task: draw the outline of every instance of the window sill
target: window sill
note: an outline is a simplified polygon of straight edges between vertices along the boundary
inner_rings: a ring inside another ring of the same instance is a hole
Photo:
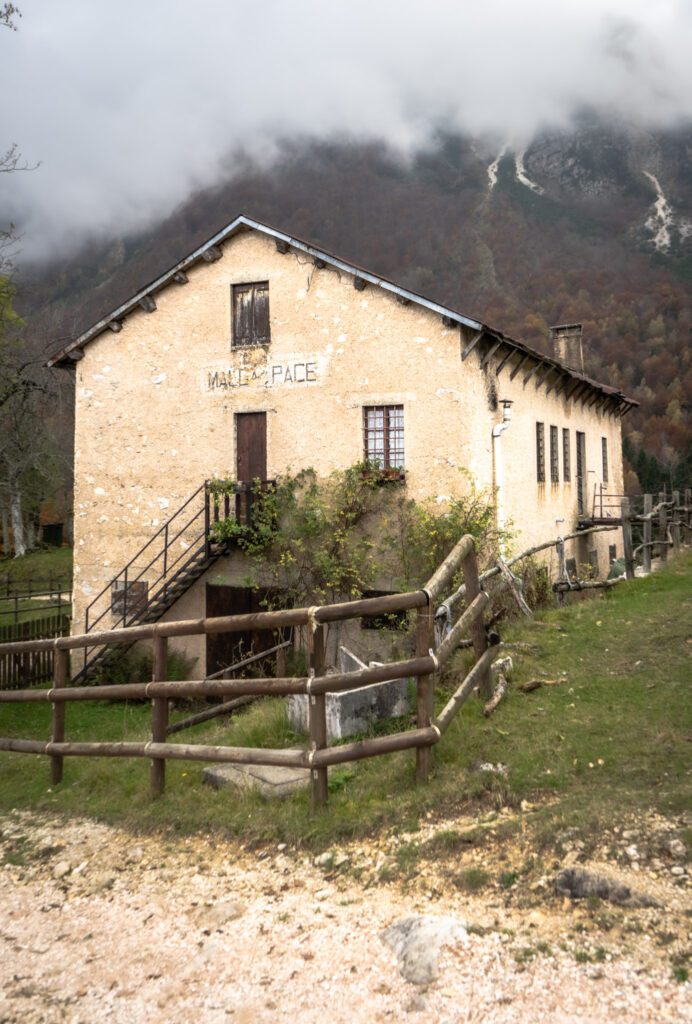
[[[361,476],[364,481],[371,481],[377,486],[394,483],[404,483],[406,479],[406,471],[399,469],[368,469],[362,471]]]

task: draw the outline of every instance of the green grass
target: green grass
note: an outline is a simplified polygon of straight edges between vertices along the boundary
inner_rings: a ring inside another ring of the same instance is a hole
[[[329,807],[320,813],[311,811],[307,791],[278,803],[227,789],[215,792],[202,784],[200,763],[168,761],[166,793],[157,801],[149,801],[147,760],[66,758],[64,782],[50,791],[46,757],[0,753],[0,809],[30,808],[68,815],[85,814],[140,830],[156,829],[236,835],[248,845],[282,841],[318,848],[382,829],[415,832],[423,815],[450,815],[533,801],[540,809],[532,818],[539,842],[550,843],[556,830],[575,825],[587,831],[621,816],[652,808],[666,815],[685,808],[689,790],[687,764],[690,731],[689,684],[692,555],[679,557],[665,572],[620,585],[600,598],[542,614],[540,622],[520,622],[507,629],[506,639],[523,641],[532,653],[514,653],[515,672],[509,696],[488,721],[482,717],[480,701],[469,700],[435,751],[435,769],[429,786],[415,787],[413,752],[389,755],[330,771]],[[306,741],[289,729],[281,700],[259,703],[234,720],[221,720],[172,737],[175,741],[273,747],[300,746]],[[67,705],[67,738],[78,740],[148,739],[150,708],[140,704]],[[50,708],[2,704],[0,708],[0,735],[47,739],[50,731]],[[426,843],[401,848],[399,869],[403,875],[411,871],[418,857],[452,856],[477,840],[475,834],[448,828]],[[541,676],[564,681],[523,695],[517,684]],[[474,767],[479,761],[507,763],[508,776],[478,772]],[[485,885],[487,878],[459,879],[464,886]],[[447,693],[456,681],[446,680]]]
[[[57,599],[45,600],[20,600],[16,603],[12,600],[5,599],[0,591],[0,626],[10,625],[63,614],[70,616],[72,607],[70,603],[64,601],[58,606]]]
[[[0,558],[0,581],[4,584],[5,578],[9,576],[11,585],[23,587],[29,579],[36,581],[47,581],[49,576],[67,582],[72,580],[72,549],[67,547],[61,548],[48,548],[32,552],[19,558]]]

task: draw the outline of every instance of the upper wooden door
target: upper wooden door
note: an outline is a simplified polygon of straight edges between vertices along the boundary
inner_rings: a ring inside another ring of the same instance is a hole
[[[266,412],[244,413],[236,415],[236,472],[237,480],[243,482],[250,482],[256,479],[263,481],[267,479],[267,445]]]

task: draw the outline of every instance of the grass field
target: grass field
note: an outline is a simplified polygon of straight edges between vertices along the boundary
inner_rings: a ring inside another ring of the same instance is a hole
[[[32,552],[20,558],[0,558],[0,586],[9,576],[10,584],[16,587],[23,588],[28,580],[39,581],[48,581],[49,575],[66,583],[72,581],[72,549],[68,547],[48,548]]]
[[[522,646],[512,651],[515,670],[509,695],[490,719],[483,718],[479,701],[470,700],[435,750],[435,770],[429,786],[414,786],[414,753],[394,754],[330,771],[330,801],[326,811],[312,812],[306,792],[278,803],[228,790],[214,791],[202,784],[200,763],[168,762],[166,795],[154,802],[148,799],[148,762],[143,760],[66,758],[63,784],[50,790],[46,757],[0,753],[0,808],[46,809],[54,813],[88,815],[139,830],[155,829],[239,835],[248,843],[292,841],[316,848],[335,841],[388,829],[415,831],[423,815],[474,811],[529,800],[543,806],[535,818],[538,840],[569,824],[587,829],[643,809],[675,814],[689,804],[689,748],[692,718],[688,696],[692,647],[692,555],[686,552],[655,576],[620,584],[602,597],[544,613],[506,628],[504,639]],[[300,745],[305,739],[290,732],[280,700],[260,703],[233,720],[203,726],[172,737],[179,741],[279,747]],[[151,712],[146,705],[104,703],[67,706],[67,738],[77,740],[147,739]],[[0,736],[48,739],[50,728],[50,707],[5,705],[0,705]],[[507,765],[507,776],[475,770],[480,760]],[[524,695],[518,685],[536,677],[555,682]],[[456,682],[452,674],[438,694],[439,704]]]

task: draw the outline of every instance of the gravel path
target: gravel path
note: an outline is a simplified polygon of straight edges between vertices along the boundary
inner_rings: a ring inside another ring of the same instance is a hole
[[[364,885],[345,871],[324,870],[301,854],[278,848],[260,857],[209,839],[179,840],[133,837],[122,831],[87,822],[62,823],[15,813],[0,821],[2,896],[0,908],[0,1024],[107,1021],[217,1024],[367,1022],[423,1019],[427,1022],[521,1022],[525,1024],[692,1022],[689,984],[678,984],[645,926],[648,911],[630,911],[631,941],[617,943],[588,962],[578,962],[570,936],[579,935],[580,910],[553,901],[539,910],[508,907],[498,892],[472,897],[456,890],[445,892],[427,877],[407,890],[394,884]],[[393,922],[418,914],[454,916],[471,928],[441,950],[437,977],[426,986],[413,985],[402,977],[396,957],[379,936]],[[602,937],[589,935],[591,946]]]

